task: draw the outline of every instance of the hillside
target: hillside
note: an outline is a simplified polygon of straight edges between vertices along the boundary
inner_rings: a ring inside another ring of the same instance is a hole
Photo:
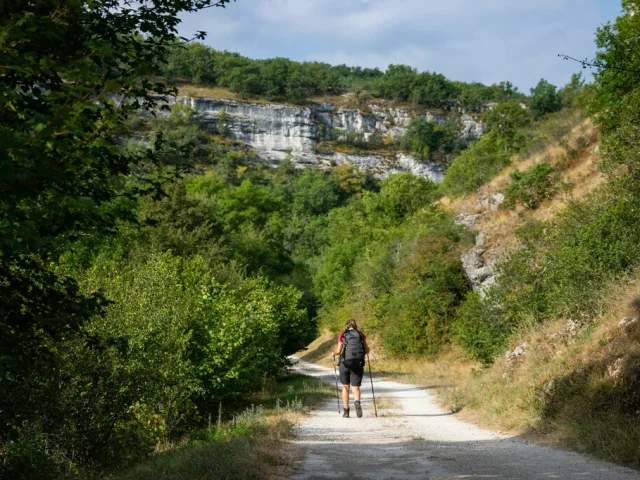
[[[423,285],[443,277],[426,266],[435,264],[434,250],[415,248],[410,231],[386,243],[387,257],[375,246],[361,260],[351,284],[345,289],[338,305],[322,313],[327,332],[300,355],[315,361],[326,355],[343,318],[356,317],[371,339],[378,373],[440,388],[441,402],[464,418],[542,442],[573,448],[605,459],[638,467],[640,436],[638,417],[640,410],[640,339],[638,335],[638,204],[636,155],[637,139],[637,90],[633,71],[604,66],[629,60],[617,42],[630,39],[639,28],[637,15],[620,16],[615,26],[599,31],[600,68],[595,86],[586,88],[576,106],[532,121],[523,117],[520,109],[498,106],[483,116],[488,132],[453,161],[446,173],[436,204],[473,232],[475,247],[462,249],[460,263],[473,290],[465,292],[442,310],[435,307],[445,294],[425,301],[433,291]],[[363,274],[370,270],[381,276],[377,284]],[[450,283],[448,293],[459,292]]]

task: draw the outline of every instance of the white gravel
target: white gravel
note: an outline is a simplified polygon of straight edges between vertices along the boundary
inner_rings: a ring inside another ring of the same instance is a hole
[[[306,457],[294,478],[300,480],[323,479],[485,479],[572,479],[625,480],[640,479],[640,472],[594,460],[579,454],[532,444],[520,438],[501,435],[464,422],[442,410],[427,390],[416,386],[387,381],[374,381],[376,396],[393,397],[400,407],[393,415],[374,418],[370,381],[367,376],[362,383],[364,417],[358,420],[352,407],[352,418],[344,419],[338,413],[337,398],[327,402],[298,428],[298,441],[306,450]],[[299,360],[296,371],[334,384],[333,370]]]

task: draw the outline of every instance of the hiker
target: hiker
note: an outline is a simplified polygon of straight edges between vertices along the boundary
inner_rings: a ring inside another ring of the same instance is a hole
[[[340,379],[343,385],[342,396],[344,409],[343,418],[349,418],[349,395],[350,389],[353,389],[356,413],[358,418],[362,418],[362,409],[360,403],[361,394],[360,389],[364,373],[365,355],[369,353],[369,348],[366,341],[366,336],[358,330],[357,324],[354,319],[350,319],[346,322],[345,329],[339,336],[337,349],[331,352],[335,363],[335,356],[339,354],[339,369]]]

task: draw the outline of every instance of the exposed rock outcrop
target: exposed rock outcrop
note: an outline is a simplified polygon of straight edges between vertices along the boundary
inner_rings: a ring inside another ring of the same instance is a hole
[[[485,233],[477,226],[483,216],[490,212],[494,212],[499,209],[505,198],[503,194],[484,195],[480,196],[475,203],[467,206],[468,210],[462,212],[457,218],[455,222],[476,232],[476,241],[475,246],[461,257],[462,267],[473,289],[479,292],[481,296],[485,295],[489,288],[496,283],[496,266],[501,256],[500,252],[488,249],[485,244],[486,240]]]
[[[373,154],[363,155],[339,153],[322,153],[315,150],[326,131],[333,130],[349,134],[358,134],[367,139],[374,135],[391,135],[394,139],[404,135],[407,126],[415,114],[407,109],[385,107],[375,104],[368,105],[365,110],[340,108],[331,103],[316,103],[302,106],[250,103],[224,99],[185,97],[178,97],[167,100],[169,104],[182,103],[189,105],[198,112],[211,130],[223,129],[229,137],[249,145],[267,162],[277,163],[289,157],[300,169],[311,165],[329,166],[347,163],[372,171],[376,176],[385,177],[393,173],[407,171],[427,176],[437,183],[443,180],[443,165],[418,162],[417,158],[404,154]],[[469,115],[452,113],[461,123],[460,137],[471,142],[480,137],[484,131],[483,125]],[[442,123],[448,121],[449,116],[426,113],[424,117],[433,122]]]
[[[462,266],[474,290],[478,291],[480,295],[484,295],[488,289],[496,282],[496,278],[494,270],[495,262],[486,262],[484,256],[485,251],[484,246],[485,239],[484,235],[481,231],[476,237],[476,246],[461,257]]]

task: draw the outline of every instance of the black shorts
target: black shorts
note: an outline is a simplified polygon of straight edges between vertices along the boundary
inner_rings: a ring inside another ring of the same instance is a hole
[[[364,367],[349,368],[344,365],[342,360],[340,360],[339,369],[340,379],[343,385],[351,385],[355,387],[360,387],[361,385],[364,373]]]

